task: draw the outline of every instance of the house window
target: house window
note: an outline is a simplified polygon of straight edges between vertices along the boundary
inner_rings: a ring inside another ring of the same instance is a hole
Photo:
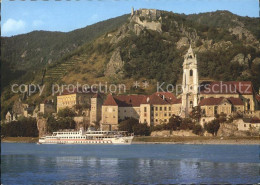
[[[193,105],[193,101],[190,101],[190,106],[192,109]]]
[[[244,127],[246,127],[246,124],[244,124]]]
[[[169,111],[171,111],[171,107],[169,107]]]
[[[155,107],[155,110],[158,111],[158,107]]]
[[[165,112],[164,116],[166,117],[167,115]]]
[[[147,112],[147,107],[144,107],[144,112]]]
[[[160,107],[160,111],[162,111],[162,107]]]
[[[193,70],[190,70],[190,76],[193,76]]]
[[[164,111],[167,111],[167,107],[164,107]]]
[[[147,122],[145,118],[144,121],[145,122]]]

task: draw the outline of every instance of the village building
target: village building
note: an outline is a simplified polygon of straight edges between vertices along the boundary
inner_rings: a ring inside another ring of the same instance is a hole
[[[62,109],[67,108],[65,107],[71,108],[75,108],[78,106],[83,106],[81,107],[90,109],[91,102],[91,98],[95,93],[89,89],[75,88],[72,90],[67,90],[67,89],[62,92],[61,95],[57,96],[57,112]]]
[[[245,131],[249,131],[253,129],[258,130],[259,132],[260,126],[260,119],[257,117],[253,117],[251,118],[245,118],[242,120],[237,122],[238,130]]]
[[[44,102],[40,104],[40,108],[39,112],[43,113],[44,114],[54,113],[56,112],[55,107],[53,101],[50,100],[50,101],[47,100],[45,101]]]
[[[118,95],[116,96],[108,95],[102,107],[102,119],[101,123],[102,125],[102,129],[107,130],[113,130],[117,129],[120,121],[130,118],[135,118],[141,123],[145,123],[151,126],[157,125],[163,123],[167,123],[173,114],[179,114],[181,109],[181,101],[175,97],[172,93],[166,92],[160,93],[155,93],[151,95]]]
[[[35,107],[33,105],[25,104],[27,103],[22,103],[21,99],[17,100],[19,101],[15,101],[13,106],[12,109],[13,120],[17,120],[18,117],[22,116],[26,117],[30,117],[34,114],[33,113]]]
[[[95,94],[91,99],[91,103],[90,118],[90,124],[92,125],[96,125],[94,124],[100,123],[101,118],[102,110],[103,99],[99,93]]]
[[[260,107],[259,106],[260,100],[259,96],[254,89],[252,82],[248,81],[234,81],[224,82],[220,81],[206,82],[202,82],[199,86],[198,79],[199,81],[196,55],[193,52],[191,45],[187,53],[184,57],[183,70],[183,78],[182,87],[183,91],[181,95],[182,99],[182,103],[181,114],[182,117],[189,117],[189,113],[191,112],[193,107],[200,106],[202,110],[203,119],[202,123],[212,120],[218,114],[223,113],[227,115],[230,115],[236,112],[247,113],[257,112]]]

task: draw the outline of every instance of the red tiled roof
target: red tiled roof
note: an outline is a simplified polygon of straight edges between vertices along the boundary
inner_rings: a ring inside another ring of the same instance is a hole
[[[158,97],[158,94],[154,94],[150,95],[147,103],[155,105],[160,105],[169,104],[169,102],[165,99],[164,99],[159,95]]]
[[[257,117],[253,117],[252,119],[251,117],[250,123],[260,123],[260,119]]]
[[[142,104],[150,104],[159,105],[172,104],[176,104],[181,103],[181,99],[177,99],[174,95],[173,93],[167,92],[157,92],[149,96],[145,99],[143,99]]]
[[[200,101],[199,105],[201,106],[208,105],[216,105],[220,104],[220,102],[224,99],[222,98],[214,98],[210,97],[212,98],[206,98]]]
[[[212,98],[206,98],[200,101],[199,105],[201,106],[210,105],[218,105],[224,100],[222,99],[227,99],[231,104],[236,105],[244,105],[243,101],[241,99],[237,98],[229,97],[231,98],[222,98],[224,97],[219,98],[215,98],[211,97]]]
[[[227,99],[234,105],[244,105],[243,101],[239,98],[237,98],[231,97]]]
[[[176,101],[177,99],[174,95],[173,93],[169,92],[157,92],[153,94],[157,95],[162,97],[160,98],[164,98],[169,100],[167,101]]]
[[[162,92],[158,93],[155,93],[151,95],[118,95],[116,96],[108,95],[103,105],[115,105],[121,107],[139,107],[141,103],[142,104],[150,104],[159,105],[172,104],[176,104],[181,103],[181,99],[177,99],[172,93],[166,92],[160,93]]]
[[[253,94],[253,86],[251,82],[249,81],[231,81],[227,82],[217,81],[213,81],[215,82],[203,83],[201,84],[200,89],[200,93],[203,94],[242,94]]]
[[[114,96],[115,100],[117,103],[119,107],[136,107],[140,106],[141,103],[143,99],[144,99],[148,96],[142,95],[117,95],[119,96]]]
[[[103,104],[105,106],[117,106],[117,104],[115,100],[111,94],[108,94],[107,98],[106,99]]]
[[[182,103],[182,99],[180,98],[179,99],[175,99],[177,100],[172,104],[178,104]]]

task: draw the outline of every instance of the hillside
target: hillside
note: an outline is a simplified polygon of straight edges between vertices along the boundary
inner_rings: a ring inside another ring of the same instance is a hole
[[[73,83],[90,84],[98,82],[116,83],[125,83],[128,87],[128,93],[150,93],[155,90],[156,82],[166,82],[174,85],[181,82],[183,57],[191,43],[197,56],[200,80],[248,80],[252,81],[256,90],[260,87],[260,69],[259,18],[241,17],[226,11],[221,11],[190,15],[178,14],[164,11],[143,9],[136,11],[134,15],[126,15],[67,33],[34,32],[27,34],[3,39],[2,50],[5,72],[2,76],[9,78],[15,71],[16,75],[12,75],[15,81],[18,77],[21,82],[27,82],[42,83],[49,87],[53,83]],[[6,88],[3,95],[4,107],[10,107],[15,99],[13,94]],[[38,103],[51,95],[50,88],[40,97],[34,96],[27,99],[28,103]],[[143,81],[148,80],[150,85],[148,89],[140,88],[136,89],[130,88],[135,80]],[[22,73],[22,78],[18,76]]]
[[[60,32],[38,31],[34,31],[30,33],[11,37],[1,37],[2,63],[3,80],[2,86],[6,86],[10,81],[18,78],[21,79],[21,76],[26,76],[21,80],[24,81],[31,80],[31,76],[36,73],[39,74],[38,71],[45,68],[50,65],[54,64],[63,57],[83,44],[91,41],[105,33],[115,29],[126,21],[129,15],[124,15],[97,23],[89,26],[66,33]]]

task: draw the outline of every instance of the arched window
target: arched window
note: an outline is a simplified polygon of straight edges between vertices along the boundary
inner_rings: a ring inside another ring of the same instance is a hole
[[[190,76],[193,76],[193,70],[190,70]]]

